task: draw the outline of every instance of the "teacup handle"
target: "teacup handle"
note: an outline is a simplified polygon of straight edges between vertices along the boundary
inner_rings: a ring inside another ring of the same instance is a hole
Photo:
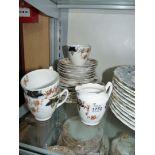
[[[49,66],[49,69],[52,70],[53,70],[53,66]]]
[[[58,100],[56,104],[57,104],[56,108],[60,107],[67,99],[69,95],[69,93],[68,89],[64,89],[58,96]],[[64,99],[60,102],[59,101],[60,99],[65,92],[66,94],[66,95]]]
[[[110,97],[113,87],[112,83],[110,82],[109,82],[105,85],[106,91],[106,92],[108,95]]]

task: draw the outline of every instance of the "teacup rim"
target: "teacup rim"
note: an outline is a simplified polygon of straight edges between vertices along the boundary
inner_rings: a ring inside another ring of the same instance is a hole
[[[80,91],[79,87],[80,88],[81,86],[81,91],[85,89],[87,89],[92,88],[93,90],[93,87],[90,86],[96,86],[100,87],[98,89],[105,91],[105,86],[97,83],[85,83],[87,84],[82,84],[78,85],[75,87],[75,91]],[[84,87],[87,86],[88,86],[88,88]],[[95,89],[97,87],[94,88]],[[82,87],[83,87],[83,88],[82,89]]]
[[[40,88],[36,89],[38,88],[34,89],[36,88],[30,89],[26,88],[23,84],[23,82],[24,78],[30,74],[34,73],[32,72],[37,72],[42,70],[46,70],[51,71],[56,73],[57,75],[56,79],[52,82],[48,83],[51,84],[52,84],[52,85],[56,83],[59,79],[59,75],[56,71],[49,69],[38,69],[31,71],[27,73],[21,78],[20,83],[21,87],[25,90],[32,91],[39,91],[43,89],[45,89],[49,87],[51,87],[51,85],[49,85],[43,88]]]
[[[70,46],[77,47],[75,46],[87,47],[91,48],[91,45],[89,44],[68,44],[65,46],[70,47]]]

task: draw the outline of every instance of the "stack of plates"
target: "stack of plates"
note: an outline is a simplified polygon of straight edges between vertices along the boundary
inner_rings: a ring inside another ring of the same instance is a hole
[[[75,90],[75,87],[71,87],[65,86],[61,83],[60,82],[60,87],[62,90],[67,88],[69,92],[69,95],[66,101],[66,103],[77,103],[77,94]]]
[[[64,59],[60,59],[58,63],[58,67],[57,70],[60,76],[60,83],[67,87],[74,86],[76,86],[78,84],[88,83],[94,81],[96,79],[96,75],[95,70],[96,70],[97,62],[95,59],[88,59],[86,63],[85,64],[81,66],[77,66],[71,63],[71,61],[67,58],[62,58]]]
[[[103,133],[103,129],[102,125],[90,126],[88,126],[84,124],[81,122],[79,117],[77,116],[75,116],[70,118],[64,123],[63,128],[58,141],[58,145],[61,145],[66,146],[70,149],[74,151],[75,153],[79,155],[83,155],[87,154],[91,152],[93,153],[97,153],[99,151],[102,141]]]
[[[121,67],[117,67],[114,71],[114,74],[112,82],[113,84],[113,89],[112,94],[110,98],[110,107],[112,111],[119,120],[126,125],[132,129],[135,130],[135,67],[133,66],[119,66]]]

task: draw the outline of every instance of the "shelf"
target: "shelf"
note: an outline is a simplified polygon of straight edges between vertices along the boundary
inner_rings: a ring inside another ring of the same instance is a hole
[[[68,5],[72,4],[79,5],[134,5],[135,1],[133,0],[50,0],[53,2],[58,5],[62,5],[63,4]]]
[[[28,111],[27,110],[26,116],[23,112],[22,113],[23,109],[24,108],[20,107],[20,112],[21,113],[25,116],[21,116],[20,121],[20,131],[19,135],[20,143],[19,147],[21,152],[25,152],[29,155],[31,155],[35,153],[34,155],[40,154],[47,155],[49,154],[54,155],[58,155],[57,153],[53,152],[48,152],[47,147],[51,145],[56,145],[57,141],[58,138],[61,132],[62,126],[64,122],[64,121],[73,116],[75,116],[78,114],[74,112],[77,111],[76,104],[68,104],[66,103],[54,112],[52,118],[44,122],[40,122],[35,120],[32,114]],[[125,132],[133,135],[134,137],[134,131],[130,129],[118,120],[109,109],[108,109],[104,115],[103,120],[102,118],[101,125],[103,126],[103,130],[104,132],[108,137],[110,139],[114,138],[119,132]],[[28,154],[27,152],[28,150],[29,152]]]
[[[105,9],[122,10],[131,10],[135,9],[135,0],[77,0],[79,1],[75,0],[23,0],[33,6],[42,12],[51,17],[58,18],[59,16],[59,9]]]
[[[58,8],[68,8],[72,9],[76,8],[78,9],[83,8],[81,9],[90,8],[93,9],[91,8],[98,9],[96,8],[112,9],[134,9],[135,1],[133,0],[77,0],[79,1],[75,0],[51,0],[52,2],[56,4]]]

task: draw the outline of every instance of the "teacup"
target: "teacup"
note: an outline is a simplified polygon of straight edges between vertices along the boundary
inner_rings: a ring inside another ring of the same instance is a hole
[[[98,84],[93,83],[83,84],[75,87],[75,89],[77,93],[78,105],[78,109],[81,120],[84,124],[91,125],[95,125],[99,124],[106,110],[106,104],[111,94],[112,90],[113,87],[111,82],[108,82],[105,86]]]
[[[59,75],[56,71],[55,72],[51,66],[49,69],[39,69],[32,71],[28,73],[22,78],[20,83],[25,93],[29,96],[36,98],[41,96],[45,98],[50,98],[56,95],[58,91],[59,79]]]
[[[91,46],[89,45],[69,45],[67,46],[68,52],[68,56],[71,61],[74,65],[81,66],[85,64],[89,57],[91,49]]]
[[[69,94],[67,89],[64,89],[61,93],[56,96],[52,98],[44,98],[44,96],[36,97],[38,98],[31,97],[24,93],[25,100],[28,108],[34,116],[36,120],[41,121],[45,121],[51,118],[53,113],[54,113],[54,111],[64,103],[67,99]],[[65,98],[61,101],[60,102],[60,98],[65,94]]]
[[[66,89],[59,93],[58,91],[59,81],[59,75],[56,71],[55,72],[51,66],[49,69],[38,69],[30,72],[25,75],[21,80],[21,85],[24,91],[25,100],[26,100],[29,109],[35,117],[38,120],[43,121],[49,119],[52,115],[56,108],[63,104],[66,100],[68,96],[68,90]],[[62,96],[65,92],[67,93],[64,100],[60,103],[57,101],[58,102],[54,107],[46,106],[50,101],[50,103],[54,100],[52,99],[58,98]]]

